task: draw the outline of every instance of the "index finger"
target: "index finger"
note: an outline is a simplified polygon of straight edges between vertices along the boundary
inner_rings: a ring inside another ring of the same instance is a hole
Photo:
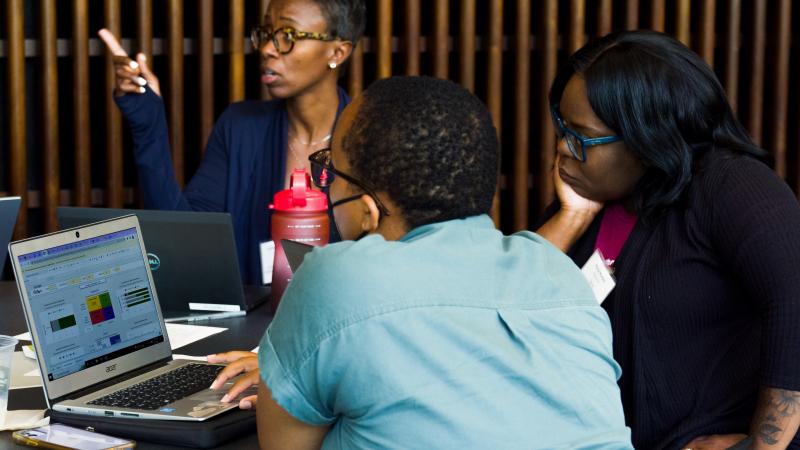
[[[127,53],[122,47],[119,42],[116,38],[108,29],[103,28],[98,31],[99,38],[100,37],[111,52],[115,55],[128,57]]]
[[[231,351],[227,352],[209,355],[207,357],[207,361],[211,363],[230,363],[246,357],[250,357],[257,356],[257,354],[251,352],[245,351]]]

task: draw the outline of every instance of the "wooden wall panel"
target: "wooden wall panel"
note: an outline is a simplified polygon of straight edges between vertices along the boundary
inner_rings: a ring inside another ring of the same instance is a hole
[[[354,49],[349,60],[348,87],[348,92],[351,97],[354,97],[363,91],[363,80],[364,66],[363,62],[364,48],[364,43],[362,39]]]
[[[797,93],[790,83],[800,50],[792,39],[797,20],[792,21],[792,0],[591,0],[376,0],[367,2],[368,22],[366,38],[354,49],[343,84],[355,96],[376,79],[398,74],[427,75],[454,79],[485,101],[500,137],[503,166],[500,201],[493,203],[493,218],[506,232],[530,227],[530,221],[553,197],[551,173],[556,142],[545,99],[558,64],[592,37],[623,29],[649,28],[666,31],[696,50],[717,72],[736,111],[754,139],[775,155],[775,171],[800,191],[800,163],[790,167],[790,162],[800,161],[800,135],[793,134],[800,115],[788,100]],[[5,30],[0,31],[0,57],[7,71],[0,114],[7,122],[7,136],[1,136],[8,176],[0,194],[21,194],[25,202],[15,236],[55,229],[54,208],[62,202],[86,206],[135,206],[135,168],[122,165],[130,159],[131,146],[111,93],[115,81],[111,65],[89,24],[89,0],[74,0],[70,2],[6,0]],[[268,99],[267,90],[255,81],[247,45],[248,27],[260,22],[270,0],[231,0],[226,2],[174,0],[164,2],[103,0],[103,25],[122,38],[125,48],[144,52],[161,78],[176,176],[182,185],[193,173],[215,121],[228,102],[251,98]],[[196,58],[198,73],[186,73],[187,58]],[[94,58],[106,58],[104,69],[92,72]],[[103,96],[96,111],[90,109],[90,97]],[[29,111],[36,111],[36,123],[25,123]],[[35,84],[24,74],[39,69]],[[59,66],[72,69],[66,78],[56,70]],[[57,21],[58,14],[70,13],[70,21]],[[104,78],[103,86],[92,86],[90,80]],[[74,181],[59,186],[74,173]]]
[[[378,27],[377,34],[377,79],[386,78],[392,75],[392,60],[391,62],[392,52],[391,44],[392,36],[392,0],[377,0],[377,18],[376,22]]]
[[[170,145],[172,153],[172,158],[176,179],[179,185],[184,185],[184,83],[183,79],[184,75],[183,2],[179,0],[168,0],[167,54],[168,60],[168,84],[166,92],[162,92],[166,102],[168,118],[168,122],[170,129]],[[235,66],[233,57],[231,63],[232,73]],[[231,101],[236,101],[231,93]],[[234,5],[239,2],[235,1],[230,3]]]
[[[136,37],[138,46],[137,53],[143,53],[148,61],[151,62],[153,53],[153,23],[152,0],[138,0],[136,4]]]
[[[9,174],[10,182],[9,188],[11,195],[22,196],[22,202],[13,237],[17,239],[27,236],[28,215],[27,206],[28,164],[26,126],[26,117],[27,107],[25,94],[26,90],[25,61],[24,0],[7,0],[6,5],[6,22],[7,62],[8,72],[6,78],[9,82],[7,87],[9,132]]]
[[[715,0],[703,0],[700,16],[699,43],[699,47],[698,52],[713,69],[714,66],[715,29],[715,16],[716,4]]]
[[[110,207],[117,208],[123,207],[124,200],[123,193],[123,181],[122,128],[121,115],[110,93],[115,89],[115,71],[111,53],[105,51],[105,72],[106,98],[105,102],[106,162],[105,180],[106,190],[105,204]],[[121,36],[121,13],[119,0],[104,0],[104,25],[116,36]]]
[[[625,0],[625,24],[624,29],[629,30],[633,30],[639,28],[639,0]]]
[[[74,94],[73,101],[73,116],[72,125],[75,133],[74,142],[74,204],[85,207],[91,206],[91,135],[90,130],[89,47],[88,10],[88,0],[75,0],[72,14],[73,82],[72,86]]]
[[[686,45],[691,46],[690,38],[691,6],[691,0],[677,0],[676,21],[676,38]]]
[[[420,74],[420,49],[421,27],[421,19],[420,0],[406,0],[405,19],[405,74],[411,76]]]
[[[198,90],[197,94],[199,105],[199,123],[200,147],[198,151],[203,154],[214,123],[214,96],[207,94],[214,91],[214,58],[213,37],[214,28],[213,24],[214,6],[214,0],[198,0],[198,34],[197,38],[198,46]]]
[[[503,138],[502,131],[502,64],[503,42],[503,0],[490,0],[489,5],[487,46],[487,71],[486,75],[487,85],[486,103],[494,121],[502,149]],[[496,225],[500,226],[500,216],[502,209],[498,191],[493,202],[492,215]]]
[[[433,59],[433,76],[444,79],[448,79],[449,67],[449,0],[435,0],[434,7],[434,29],[431,55]]]
[[[513,226],[516,231],[526,229],[528,225],[529,189],[528,183],[530,170],[529,165],[529,155],[530,151],[529,140],[530,64],[531,4],[530,0],[519,0],[515,13],[516,22],[515,26],[514,85],[514,147],[512,177],[513,219]]]
[[[754,12],[752,18],[753,35],[750,41],[752,47],[750,61],[749,112],[747,123],[747,127],[755,143],[760,145],[762,137],[763,113],[764,80],[766,35],[766,0],[754,0],[753,4]]]
[[[612,31],[613,15],[613,5],[612,0],[600,0],[598,6],[597,29],[597,35],[600,36],[606,35]]]
[[[542,14],[544,25],[541,38],[542,44],[540,51],[542,56],[540,64],[541,82],[537,96],[539,100],[536,107],[539,111],[539,123],[538,132],[539,136],[538,149],[538,167],[536,189],[537,204],[539,212],[554,199],[554,189],[551,178],[556,146],[555,133],[552,127],[547,99],[550,86],[557,70],[558,44],[558,25],[559,7],[557,0],[543,0],[544,8]]]
[[[792,0],[780,0],[778,6],[778,13],[775,18],[776,44],[775,70],[773,82],[774,90],[771,109],[774,115],[771,123],[774,128],[771,134],[774,140],[772,144],[775,161],[775,171],[784,179],[787,175],[787,133],[789,86],[789,63],[791,32],[790,28],[791,22]]]
[[[41,39],[42,98],[43,102],[42,137],[43,155],[43,183],[44,231],[51,232],[58,230],[55,208],[59,205],[60,195],[59,136],[59,110],[56,17],[57,13],[55,0],[42,0],[40,21]]]
[[[244,49],[245,29],[244,31],[245,9],[244,0],[229,0],[229,7],[230,14],[229,21],[228,49],[229,53],[229,99],[231,103],[245,99],[245,72]]]
[[[571,0],[569,13],[570,23],[568,48],[570,53],[572,53],[584,45],[585,37],[585,0]]]
[[[463,0],[460,4],[458,51],[459,57],[459,81],[461,85],[471,92],[474,92],[475,86],[476,22],[476,0]]]
[[[665,0],[651,0],[650,5],[651,10],[650,17],[650,28],[657,31],[665,31],[666,9]]]
[[[724,84],[729,100],[734,112],[738,110],[738,95],[740,46],[741,44],[740,36],[741,16],[741,0],[728,0],[727,5],[726,21],[727,25],[725,44],[725,65]]]

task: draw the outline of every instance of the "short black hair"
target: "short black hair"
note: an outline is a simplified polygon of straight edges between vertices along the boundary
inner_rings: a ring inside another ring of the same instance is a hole
[[[362,95],[362,103],[350,129],[342,143],[352,174],[379,192],[384,192],[401,210],[402,216],[411,228],[431,223],[463,218],[489,212],[498,180],[499,150],[497,134],[488,111],[482,102],[462,87],[450,81],[426,77],[393,77],[374,82]]]
[[[576,74],[585,80],[589,102],[596,115],[623,140],[628,147],[637,154],[647,169],[634,192],[634,204],[638,213],[647,216],[679,200],[692,178],[693,163],[713,148],[723,148],[769,161],[768,154],[753,143],[743,126],[737,120],[728,102],[724,89],[711,68],[700,57],[674,38],[662,33],[641,30],[613,33],[591,42],[573,54],[557,75],[551,87],[549,98],[551,107],[558,106],[567,83]]]
[[[320,9],[327,23],[327,33],[335,36],[343,40],[352,42],[354,47],[358,43],[364,32],[366,20],[366,8],[363,0],[312,0]]]

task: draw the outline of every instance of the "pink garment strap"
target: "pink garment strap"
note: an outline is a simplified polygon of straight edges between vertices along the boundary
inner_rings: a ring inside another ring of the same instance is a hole
[[[624,244],[628,238],[637,220],[637,216],[627,211],[621,203],[612,203],[605,207],[603,216],[601,221],[600,228],[595,245],[595,248],[600,250],[608,265],[613,266]]]

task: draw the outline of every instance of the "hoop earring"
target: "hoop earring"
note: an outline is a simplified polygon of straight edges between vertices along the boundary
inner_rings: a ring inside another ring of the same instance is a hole
[[[335,70],[337,67],[337,63],[335,62],[330,62],[329,64],[328,62],[328,66],[331,70]]]

